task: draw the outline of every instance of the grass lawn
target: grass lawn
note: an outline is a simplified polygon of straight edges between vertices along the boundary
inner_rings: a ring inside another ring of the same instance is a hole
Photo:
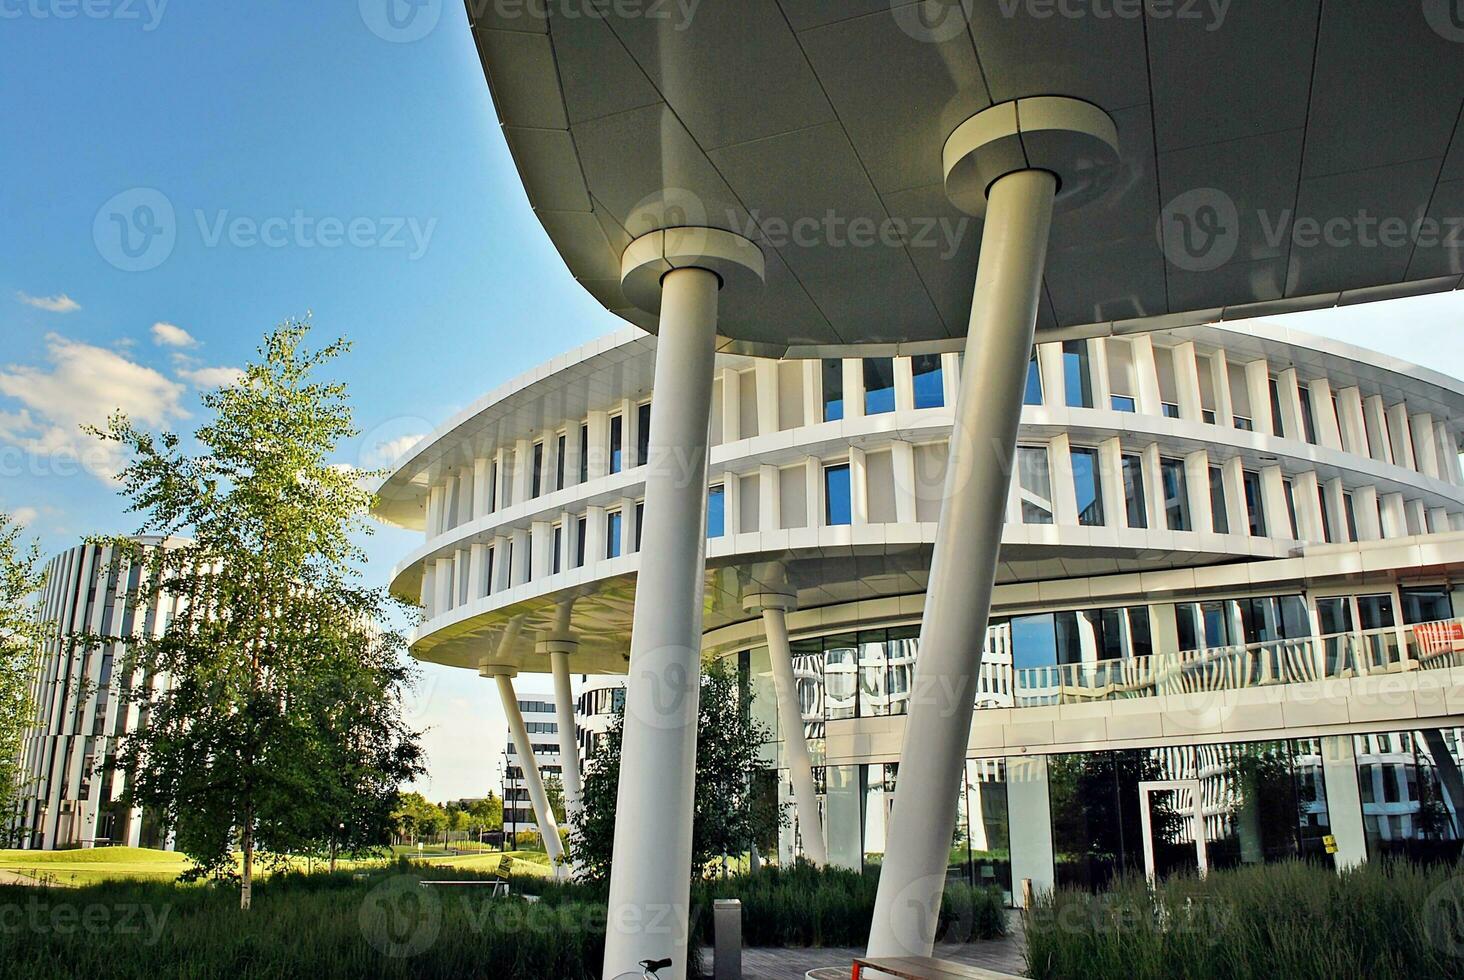
[[[77,886],[124,880],[171,881],[191,865],[186,856],[174,852],[128,847],[49,851],[27,850],[0,850],[0,871],[60,886]],[[409,857],[431,867],[455,868],[485,873],[494,871],[503,855],[496,851],[462,855],[424,849],[419,860],[413,847],[393,847],[391,856]],[[508,854],[514,861],[514,873],[547,876],[551,873],[547,855],[537,851],[513,851]],[[328,866],[327,861],[297,858],[291,861],[292,869],[324,872]],[[364,858],[360,860],[341,860],[342,869],[379,866],[382,858]]]

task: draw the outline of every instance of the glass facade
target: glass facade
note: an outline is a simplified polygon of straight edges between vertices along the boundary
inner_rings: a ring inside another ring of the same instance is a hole
[[[1043,383],[1037,351],[1034,347],[1029,363],[1024,393],[1024,405],[1038,406],[1043,404]]]
[[[864,410],[866,415],[876,415],[894,411],[895,405],[894,362],[893,358],[865,358],[862,363],[864,386]]]
[[[1187,531],[1192,529],[1190,514],[1185,466],[1182,460],[1165,458],[1161,460],[1161,470],[1166,518],[1168,529],[1176,531]]]
[[[823,421],[839,420],[844,418],[843,361],[838,359],[827,359],[822,362]]]
[[[1066,403],[1067,407],[1093,408],[1091,375],[1087,340],[1063,341],[1064,385]]]
[[[1053,524],[1052,488],[1048,461],[1048,451],[1046,447],[1021,446],[1017,451],[1018,485],[1022,522],[1026,524]]]
[[[1128,527],[1136,529],[1145,529],[1148,525],[1146,500],[1142,472],[1142,457],[1135,454],[1123,455],[1121,460],[1122,476],[1125,494],[1126,516]]]
[[[830,526],[852,525],[852,509],[850,468],[848,463],[827,466],[824,468],[825,524]]]
[[[1200,858],[1197,841],[1203,838],[1206,867],[1216,869],[1299,858],[1327,861],[1323,839],[1330,831],[1319,744],[1313,739],[1169,747],[1048,756],[1048,776],[1057,885],[1099,891],[1124,875],[1152,875],[1160,879],[1174,873],[1198,871]],[[1148,809],[1149,831],[1146,838],[1142,808]]]
[[[915,355],[911,359],[914,399],[914,408],[919,409],[939,408],[945,405],[943,366],[941,355]]]
[[[726,532],[725,519],[725,488],[719,485],[711,487],[708,494],[707,515],[707,526],[706,533],[709,538],[716,538],[724,536]]]
[[[1368,858],[1400,857],[1418,861],[1458,862],[1464,854],[1464,780],[1461,776],[1461,749],[1464,745],[1464,728],[1430,728],[1417,730],[1355,735],[1354,744]]]
[[[1104,514],[1101,483],[1098,471],[1098,453],[1091,449],[1073,449],[1070,453],[1073,480],[1075,489],[1079,524],[1087,526],[1100,526],[1104,524]]]

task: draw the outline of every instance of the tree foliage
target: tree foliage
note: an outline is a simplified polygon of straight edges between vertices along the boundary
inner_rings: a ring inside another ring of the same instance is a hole
[[[149,722],[123,741],[118,763],[132,774],[126,802],[157,809],[201,874],[233,875],[236,851],[242,852],[241,907],[249,907],[256,856],[368,849],[385,841],[400,784],[422,770],[417,734],[403,722],[401,696],[414,677],[402,656],[404,638],[383,626],[393,600],[358,582],[363,555],[354,538],[371,530],[366,518],[371,496],[360,487],[360,473],[329,461],[342,442],[357,435],[344,383],[315,380],[316,373],[348,348],[342,340],[316,350],[308,346],[309,324],[291,320],[270,332],[240,382],[205,394],[204,406],[215,417],[196,432],[197,452],[189,452],[177,434],[151,435],[118,415],[97,436],[121,444],[131,457],[120,476],[122,492],[144,519],[142,532],[172,539],[166,547],[143,548],[130,538],[113,541],[144,565],[140,601],[176,596],[180,605],[159,636],[141,636],[131,645],[131,668],[158,682],[134,684],[130,696],[144,704]]]
[[[22,528],[5,513],[0,513],[0,823],[9,824],[5,818],[12,810],[23,787],[21,757],[25,733],[33,718],[34,706],[30,688],[34,677],[37,653],[45,628],[31,606],[32,597],[45,585],[36,544],[23,548],[18,544]]]
[[[769,729],[752,718],[751,708],[755,695],[741,682],[735,670],[720,660],[710,664],[702,676],[699,698],[691,876],[701,878],[716,857],[745,853],[759,835],[759,821],[770,818],[766,808],[760,805],[755,776],[760,767],[760,747],[772,737]],[[623,735],[624,705],[617,707],[598,750],[588,761],[582,787],[582,808],[570,833],[573,852],[583,875],[596,880],[608,878],[613,844]],[[785,817],[780,813],[772,816],[775,825]]]

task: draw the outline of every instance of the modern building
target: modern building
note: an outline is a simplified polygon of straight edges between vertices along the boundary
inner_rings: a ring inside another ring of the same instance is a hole
[[[1460,465],[1464,382],[1353,347],[1256,322],[1038,345],[1030,363],[993,605],[980,666],[950,873],[1002,885],[1101,884],[1115,874],[1327,854],[1331,838],[1344,865],[1392,851],[1458,853],[1464,836],[1458,769],[1464,718],[1464,480]],[[782,833],[781,859],[807,855],[854,868],[881,862],[919,652],[919,628],[962,357],[947,355],[795,360],[718,356],[707,505],[703,657],[735,657],[749,678],[756,710],[778,737],[767,753],[793,821]],[[527,673],[550,673],[547,635],[575,645],[576,664],[598,668],[577,702],[581,743],[623,696],[635,585],[641,568],[647,420],[657,340],[630,330],[567,354],[482,399],[423,442],[383,485],[377,516],[424,532],[424,542],[395,569],[393,588],[424,603],[427,619],[410,640],[418,659],[474,669],[489,659]],[[557,765],[550,698],[519,698],[538,759]],[[766,616],[787,622],[791,691],[781,691]],[[795,751],[811,759],[812,806],[798,807]]]
[[[577,736],[582,764],[587,764],[599,750],[617,712],[623,711],[625,698],[625,679],[623,675],[595,675],[584,677],[580,685],[580,693],[576,700]]]
[[[145,569],[109,545],[81,544],[53,558],[46,567],[47,580],[35,614],[52,628],[40,651],[38,671],[31,692],[36,708],[35,720],[24,740],[21,802],[15,819],[24,848],[49,849],[121,845],[172,849],[172,838],[156,814],[120,803],[127,775],[115,767],[115,753],[120,739],[147,722],[127,692],[165,683],[165,679],[121,670],[129,637],[160,634],[176,611],[178,599],[165,594],[149,602],[138,601]],[[172,548],[186,543],[174,539],[139,538],[146,546]],[[105,638],[99,645],[86,645],[78,637]]]
[[[525,692],[519,695],[518,703],[535,763],[544,779],[551,775],[563,779],[556,707],[551,694]],[[510,726],[506,749],[502,789],[504,804],[504,829],[510,833],[539,830],[526,780],[520,746],[516,743]]]
[[[703,573],[726,574],[725,555],[701,543],[709,511],[743,534],[743,474],[707,445],[714,406],[746,432],[713,382],[716,353],[876,364],[873,391],[885,391],[880,359],[966,354],[944,467],[891,448],[892,495],[872,495],[883,478],[851,435],[847,463],[817,453],[799,481],[758,477],[758,525],[816,537],[818,522],[840,526],[846,482],[850,528],[892,500],[896,523],[931,525],[928,581],[919,582],[923,541],[884,538],[906,560],[828,576],[881,599],[924,592],[918,684],[907,704],[899,774],[868,947],[872,955],[929,954],[956,821],[954,794],[983,721],[964,711],[981,685],[973,666],[993,611],[1019,613],[1003,585],[1107,579],[1120,563],[1176,555],[1173,577],[1132,593],[1068,596],[1124,608],[1150,602],[1150,636],[1167,649],[1170,613],[1151,605],[1168,591],[1233,586],[1205,563],[1236,562],[1235,537],[1247,563],[1275,561],[1249,588],[1320,588],[1287,540],[1336,546],[1370,575],[1419,563],[1379,556],[1405,535],[1432,540],[1446,497],[1424,499],[1366,468],[1350,477],[1330,469],[1326,451],[1419,474],[1439,455],[1413,414],[1457,418],[1409,398],[1378,427],[1366,369],[1334,377],[1299,354],[1293,391],[1286,343],[1260,357],[1242,341],[1235,362],[1275,361],[1279,411],[1268,411],[1270,378],[1212,371],[1211,406],[1187,355],[1176,359],[1177,402],[1146,386],[1101,392],[1112,379],[1084,341],[1124,338],[1144,379],[1146,346],[1230,347],[1210,325],[1445,291],[1464,286],[1464,249],[1457,237],[1464,131],[1458,126],[1464,33],[1443,4],[1259,4],[1185,13],[1138,4],[1129,17],[1079,4],[1055,17],[1049,4],[846,3],[758,0],[653,16],[638,8],[585,19],[549,11],[471,9],[468,21],[503,132],[533,210],[570,273],[605,309],[659,337],[642,534],[631,486],[604,485],[632,495],[586,500],[586,561],[615,561],[638,539],[647,557],[635,576],[623,752],[638,765],[622,767],[604,972],[616,976],[646,958],[670,957],[669,977],[686,975],[695,728],[685,687],[708,643],[735,643]],[[1089,364],[1091,412],[1113,411],[1113,394],[1131,396],[1142,420],[1173,404],[1183,425],[1212,412],[1222,433],[1249,417],[1258,441],[1237,465],[1221,445],[1215,498],[1205,502],[1210,438],[1181,438],[1155,452],[1142,445],[1154,432],[1124,424],[1092,444],[1050,427],[1045,454],[1018,453],[1033,343]],[[514,590],[555,566],[551,519],[526,556],[529,529],[496,557]],[[1147,550],[1114,542],[1124,454],[1144,483]],[[1298,466],[1268,440],[1305,442],[1300,380],[1327,379],[1338,393],[1335,450],[1325,397],[1309,385],[1319,455]],[[515,441],[607,393],[578,390],[571,361],[544,369],[564,384],[545,418],[502,420]],[[782,651],[790,607],[773,572],[764,594],[721,588],[760,608],[769,644]],[[806,748],[787,743],[802,825],[816,821]],[[1029,505],[1065,531],[1025,531],[1024,558],[1006,532]],[[835,398],[818,373],[800,389],[827,404],[857,401],[863,367]],[[1040,757],[1045,720],[1000,744]],[[1325,486],[1352,491],[1356,541],[1341,542],[1347,502]],[[634,418],[621,415],[621,453],[638,452]],[[639,923],[669,908],[675,926],[650,935]],[[757,431],[784,433],[783,400]],[[943,491],[931,495],[919,475],[948,471]],[[791,690],[793,671],[777,653],[774,674]],[[829,813],[829,856],[846,845]],[[1218,539],[1190,547],[1167,535],[1207,535]],[[589,453],[607,445],[591,415]],[[842,765],[831,728],[825,761]],[[813,426],[807,405],[787,429]],[[1089,541],[1086,559],[1070,558],[1074,541]],[[1355,386],[1364,408],[1340,396]]]

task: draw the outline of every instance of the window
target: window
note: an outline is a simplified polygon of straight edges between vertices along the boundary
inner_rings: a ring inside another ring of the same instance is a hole
[[[710,488],[708,495],[707,518],[707,537],[712,538],[722,537],[725,533],[725,491],[724,486],[718,485]]]
[[[634,513],[635,526],[634,529],[634,542],[635,550],[638,554],[642,550],[642,545],[644,526],[644,501],[638,501],[635,506]]]
[[[1245,643],[1263,643],[1311,636],[1310,620],[1305,599],[1299,595],[1285,595],[1250,598],[1236,600],[1240,614]]]
[[[1017,457],[1019,494],[1021,505],[1022,522],[1026,524],[1053,524],[1053,515],[1051,486],[1047,447],[1018,447]]]
[[[1328,543],[1335,541],[1324,488],[1319,484],[1317,489],[1318,503],[1322,525],[1323,540]]]
[[[1271,376],[1268,381],[1269,397],[1273,429],[1273,433],[1277,436],[1283,436],[1287,435],[1284,428],[1278,381],[1275,376]]]
[[[1098,474],[1097,451],[1091,449],[1072,449],[1070,455],[1079,521],[1079,525],[1098,526],[1104,524],[1102,493]]]
[[[536,498],[540,496],[543,488],[542,482],[543,476],[544,448],[543,442],[537,442],[533,445],[532,452],[531,483],[530,498]]]
[[[1283,488],[1287,509],[1292,540],[1299,540],[1300,536],[1297,521],[1293,484],[1291,478],[1283,479]]]
[[[1250,431],[1254,431],[1254,426],[1251,418],[1239,416],[1233,416],[1234,427],[1239,430]]]
[[[852,525],[852,514],[850,469],[848,463],[825,466],[824,472],[825,506],[825,524],[830,526]]]
[[[486,557],[486,593],[491,594],[494,590],[495,583],[494,574],[495,548],[488,547]]]
[[[843,365],[840,359],[827,359],[822,362],[823,395],[824,409],[824,422],[844,419]]]
[[[1066,403],[1068,407],[1092,408],[1090,367],[1089,363],[1087,342],[1082,340],[1063,342],[1064,379],[1065,385]]]
[[[1316,444],[1315,422],[1310,390],[1308,386],[1303,385],[1298,388],[1303,430],[1305,441],[1311,444]]]
[[[1179,648],[1183,653],[1203,649],[1215,649],[1233,645],[1231,626],[1227,599],[1200,603],[1183,603],[1175,605],[1176,620]]]
[[[646,402],[637,407],[637,431],[636,436],[637,450],[635,466],[646,466],[650,461],[649,447],[650,443],[651,417],[651,402]]]
[[[1402,614],[1404,623],[1408,625],[1454,619],[1449,589],[1445,586],[1432,586],[1430,587],[1406,588],[1400,589]]]
[[[1043,386],[1037,350],[1034,346],[1029,362],[1024,395],[1024,405],[1043,405]]]
[[[1136,402],[1133,396],[1114,394],[1111,397],[1111,406],[1114,411],[1132,413],[1136,412]]]
[[[1344,511],[1348,540],[1354,542],[1358,540],[1355,512],[1353,504],[1353,498],[1351,492],[1344,491],[1343,495]]]
[[[1168,402],[1161,402],[1162,414],[1165,418],[1176,419],[1180,419],[1180,411],[1178,403]]]
[[[588,480],[589,430],[588,423],[582,423],[580,429],[580,449],[578,482],[582,484]]]
[[[874,415],[892,412],[895,406],[894,377],[894,365],[893,358],[865,358],[862,363],[864,387],[864,410],[866,415]]]
[[[944,406],[944,386],[942,360],[941,355],[915,355],[911,359],[914,393],[914,405],[915,409],[938,408]]]
[[[1187,531],[1192,527],[1190,518],[1185,467],[1183,460],[1165,458],[1161,460],[1161,471],[1167,524],[1170,530]]]
[[[622,549],[622,541],[623,519],[622,513],[618,511],[606,513],[606,559],[612,559],[620,557]]]
[[[1215,424],[1216,420],[1216,414],[1214,410],[1210,409],[1202,409],[1202,421],[1206,424]]]
[[[562,567],[563,526],[557,523],[553,528],[551,564],[551,574],[560,574]]]
[[[1213,528],[1216,533],[1225,534],[1229,533],[1227,500],[1222,469],[1217,466],[1211,466],[1209,470],[1210,500]]]
[[[554,490],[565,490],[565,471],[566,435],[561,433],[557,436],[556,453],[556,468]]]
[[[575,567],[584,567],[586,555],[587,521],[586,516],[579,516],[576,521],[575,538]]]
[[[498,506],[497,492],[498,478],[498,464],[495,459],[490,465],[489,469],[487,493],[487,508],[489,513],[496,511]]]
[[[1138,529],[1147,528],[1147,507],[1142,474],[1142,457],[1136,454],[1129,454],[1122,457],[1121,463],[1126,505],[1126,514],[1128,527]]]
[[[615,415],[610,418],[609,422],[610,428],[609,444],[610,458],[610,473],[620,473],[624,467],[623,434],[623,416]]]
[[[1250,532],[1252,536],[1265,537],[1267,532],[1263,501],[1261,491],[1259,474],[1247,471],[1243,475],[1244,489],[1249,518]]]

